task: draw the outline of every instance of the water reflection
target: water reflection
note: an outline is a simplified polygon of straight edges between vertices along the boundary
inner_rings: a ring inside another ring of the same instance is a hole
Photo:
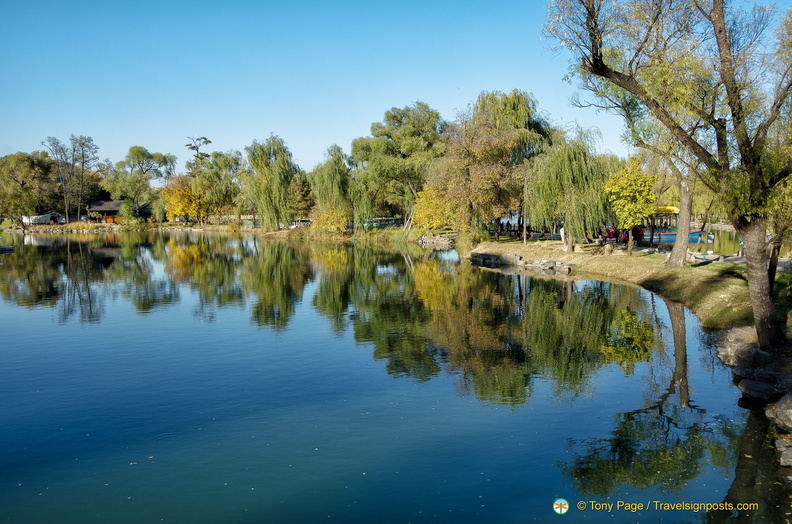
[[[29,237],[36,242],[18,242],[18,249],[3,258],[0,297],[21,306],[57,308],[61,321],[100,322],[110,300],[125,299],[141,315],[178,303],[185,288],[195,294],[195,315],[203,321],[214,322],[218,309],[249,307],[251,323],[278,331],[286,328],[310,281],[315,283],[311,304],[339,336],[351,327],[356,342],[371,345],[374,358],[385,362],[389,374],[425,382],[445,368],[459,375],[459,389],[487,402],[516,406],[528,401],[535,377],[551,377],[557,394],[578,395],[585,391],[595,371],[613,363],[630,375],[638,362],[649,362],[662,343],[646,294],[635,288],[598,282],[580,282],[506,275],[447,260],[425,251],[384,251],[345,245],[336,246],[292,245],[281,242],[264,242],[254,237],[233,237],[187,233],[166,236],[149,232],[105,236]]]
[[[150,233],[129,233],[121,235],[99,236],[34,237],[3,258],[0,297],[21,306],[57,308],[61,321],[100,322],[110,300],[125,299],[140,313],[148,313],[178,303],[185,288],[195,293],[195,315],[205,321],[214,321],[219,308],[250,306],[251,323],[276,330],[285,330],[309,282],[317,283],[310,303],[339,335],[351,326],[356,341],[372,345],[374,358],[385,361],[388,373],[422,381],[437,375],[444,364],[462,373],[460,388],[486,401],[515,405],[527,401],[533,376],[552,376],[559,392],[580,393],[595,370],[613,362],[629,373],[637,362],[648,361],[659,342],[653,331],[644,294],[633,288],[602,283],[534,279],[491,272],[445,260],[429,252],[386,252],[352,246],[313,246],[261,241],[256,238],[179,233],[169,236]]]
[[[600,386],[596,379],[606,370],[617,375],[646,377],[641,400],[609,417],[594,431],[583,428],[567,441],[565,458],[558,466],[581,496],[604,498],[625,492],[624,487],[670,493],[682,491],[705,471],[718,470],[723,477],[737,471],[725,502],[786,501],[787,490],[779,480],[768,441],[768,426],[763,416],[750,412],[746,420],[707,413],[690,382],[685,309],[632,287],[601,282],[508,275],[453,261],[424,250],[390,251],[344,245],[293,245],[281,242],[265,242],[253,236],[232,237],[187,233],[168,235],[142,233],[106,236],[33,237],[35,242],[15,241],[16,251],[0,258],[0,299],[20,307],[53,309],[60,322],[102,322],[114,303],[127,302],[139,316],[165,310],[183,301],[194,305],[193,314],[203,322],[215,322],[221,309],[234,308],[245,311],[252,325],[279,333],[287,329],[304,299],[339,338],[350,334],[394,377],[426,383],[442,375],[451,376],[458,391],[486,403],[525,411],[539,387],[550,388],[550,394],[565,400],[587,398]],[[784,517],[787,507],[764,502],[760,513],[711,512],[706,519],[715,522],[763,516],[774,522]]]

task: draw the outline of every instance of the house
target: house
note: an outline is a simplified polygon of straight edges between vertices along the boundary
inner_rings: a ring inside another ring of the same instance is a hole
[[[53,223],[57,220],[60,215],[57,213],[52,211],[42,215],[34,216],[22,216],[22,220],[23,224],[28,225],[40,225]]]
[[[106,223],[117,223],[119,220],[119,212],[124,201],[122,200],[101,200],[92,202],[87,209],[89,216],[93,213],[97,213],[101,215],[98,221]],[[144,204],[137,209],[137,216],[145,219],[149,218],[152,214],[149,204]]]

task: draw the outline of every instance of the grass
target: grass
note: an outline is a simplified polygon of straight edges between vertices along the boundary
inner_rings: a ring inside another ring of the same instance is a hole
[[[752,324],[753,318],[746,276],[746,269],[743,265],[726,262],[703,262],[670,269],[663,268],[666,256],[636,251],[630,256],[620,249],[608,254],[604,248],[597,246],[586,246],[573,253],[566,253],[559,241],[533,241],[524,246],[520,240],[509,239],[501,242],[485,242],[475,247],[474,252],[495,254],[510,253],[521,255],[527,260],[550,259],[566,264],[574,264],[576,278],[583,278],[587,275],[601,279],[637,285],[671,300],[685,304],[697,315],[705,329],[718,329]],[[783,320],[789,316],[792,309],[792,275],[778,272],[775,287],[775,300],[779,317]]]

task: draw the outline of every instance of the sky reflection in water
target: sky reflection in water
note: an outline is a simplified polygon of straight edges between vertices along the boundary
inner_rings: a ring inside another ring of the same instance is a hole
[[[330,517],[342,522],[513,522],[559,518],[551,509],[556,497],[570,500],[574,519],[636,521],[635,513],[578,511],[576,502],[760,502],[761,509],[746,516],[776,519],[787,496],[778,485],[771,454],[763,443],[764,421],[735,406],[739,395],[691,313],[636,288],[605,283],[507,275],[479,269],[448,255],[422,251],[386,252],[350,246],[293,245],[256,239],[181,233],[58,238],[35,237],[0,259],[1,392],[6,400],[0,408],[0,518],[23,522],[312,522]],[[729,520],[727,513],[659,512],[650,507],[637,518],[670,521]]]

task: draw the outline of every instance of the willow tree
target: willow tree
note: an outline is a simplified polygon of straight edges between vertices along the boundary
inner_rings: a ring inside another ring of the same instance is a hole
[[[326,152],[325,161],[309,172],[307,178],[316,202],[312,215],[313,225],[330,230],[343,230],[352,217],[352,208],[349,192],[351,173],[350,160],[338,145],[332,145]]]
[[[283,227],[291,220],[289,201],[289,187],[293,178],[298,173],[299,168],[292,160],[292,155],[282,138],[272,135],[263,142],[255,141],[246,148],[249,170],[240,176],[242,187],[266,226],[276,229]]]
[[[536,101],[531,94],[514,88],[510,93],[492,92],[483,92],[479,95],[473,108],[472,117],[473,126],[483,136],[505,137],[507,142],[512,142],[507,151],[508,156],[500,162],[496,171],[503,179],[494,186],[506,188],[513,200],[524,200],[526,177],[520,177],[518,168],[527,160],[540,153],[546,147],[552,129],[538,111]],[[496,238],[498,234],[499,217],[496,217]]]
[[[596,154],[581,132],[578,137],[570,139],[560,130],[552,136],[552,145],[525,165],[526,173],[525,212],[533,228],[553,229],[558,222],[563,222],[565,251],[573,251],[575,239],[585,239],[588,230],[598,229],[607,216],[608,209],[604,187],[610,174],[618,169],[620,161],[613,157]]]
[[[792,9],[777,24],[774,39],[768,35],[775,18],[772,6],[754,4],[748,13],[729,0],[552,0],[549,5],[547,32],[573,53],[576,72],[584,87],[598,96],[602,83],[611,84],[631,94],[643,110],[650,112],[675,140],[704,166],[700,180],[722,196],[731,222],[744,242],[750,298],[760,347],[770,350],[787,345],[782,325],[776,316],[767,273],[766,241],[768,201],[775,187],[792,173],[792,157],[772,155],[773,136],[786,132],[780,121],[792,110]]]
[[[224,152],[214,152],[204,158],[200,162],[196,161],[193,165],[192,178],[190,183],[193,194],[196,199],[197,218],[203,223],[212,215],[218,215],[230,212],[239,191],[238,176],[242,172],[243,162],[241,153],[237,151]]]
[[[438,214],[430,211],[450,206],[454,209],[454,216],[448,219],[469,230],[495,220],[496,239],[499,234],[499,220],[505,213],[520,206],[523,180],[521,168],[523,162],[541,150],[548,136],[548,126],[538,113],[535,100],[530,94],[516,89],[508,93],[482,91],[469,114],[462,114],[453,125],[448,128],[444,136],[446,154],[434,167],[434,172],[423,195],[421,213],[427,217]],[[437,198],[445,201],[445,205],[438,205]],[[430,222],[438,222],[435,217]]]

